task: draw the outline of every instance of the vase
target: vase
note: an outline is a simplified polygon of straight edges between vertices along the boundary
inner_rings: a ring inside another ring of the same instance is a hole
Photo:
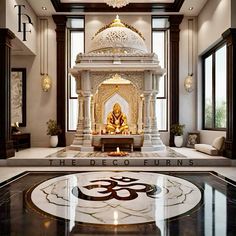
[[[56,135],[52,136],[50,136],[50,146],[53,147],[57,147],[58,141],[58,136]]]
[[[183,136],[174,136],[174,143],[176,147],[182,147],[183,143]]]

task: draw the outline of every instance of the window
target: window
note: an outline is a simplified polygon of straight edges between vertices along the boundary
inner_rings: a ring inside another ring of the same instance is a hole
[[[84,53],[84,19],[82,18],[70,18],[72,19],[68,19],[68,46],[68,69],[73,67],[75,65],[76,57],[78,53]],[[76,131],[77,126],[78,106],[77,96],[76,89],[76,82],[74,77],[68,74],[67,83],[67,130],[70,131]]]
[[[221,45],[212,50],[208,53],[203,56],[203,83],[204,87],[203,92],[203,129],[209,129],[220,130],[226,128],[226,83],[227,70],[226,66],[227,61],[226,52],[226,44]]]
[[[168,36],[167,32],[168,24],[168,18],[153,18],[152,21],[152,51],[157,54],[160,62],[161,67],[167,69],[167,48]],[[157,96],[157,108],[156,110],[157,112],[156,117],[157,115],[158,129],[161,131],[167,131],[168,129],[168,95],[167,91],[168,77],[169,76],[165,75],[161,77],[159,87],[159,93]]]

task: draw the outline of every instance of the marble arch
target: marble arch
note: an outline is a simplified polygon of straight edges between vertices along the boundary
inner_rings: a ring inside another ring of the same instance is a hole
[[[142,91],[143,85],[143,73],[133,71],[133,72],[95,72],[91,72],[92,84],[93,84],[92,91],[94,93],[95,93],[99,86],[101,84],[105,81],[108,80],[114,76],[118,73],[122,78],[129,81],[140,91]]]
[[[121,105],[122,111],[126,114],[132,133],[135,133],[138,120],[138,103],[143,102],[141,97],[141,91],[137,89],[135,85],[131,83],[129,84],[112,84],[114,83],[108,84],[102,83],[99,87],[97,91],[94,95],[94,103],[96,114],[94,115],[96,124],[98,129],[103,126],[106,122],[106,118],[111,109],[112,104],[114,105],[117,101]],[[108,101],[112,100],[110,106],[107,111],[105,107],[105,103],[110,102]],[[118,98],[114,100],[115,96]],[[123,105],[122,99],[125,103]],[[139,130],[141,130],[141,126],[140,128]],[[132,96],[129,95],[132,94]],[[142,117],[139,118],[142,119]]]

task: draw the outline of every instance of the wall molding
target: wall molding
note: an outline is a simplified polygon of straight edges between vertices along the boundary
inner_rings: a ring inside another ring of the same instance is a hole
[[[113,8],[104,3],[63,3],[62,4],[60,0],[51,0],[52,3],[57,13],[58,12],[179,12],[180,8],[181,8],[184,2],[184,0],[176,0],[172,3],[131,3],[124,7],[120,8]]]

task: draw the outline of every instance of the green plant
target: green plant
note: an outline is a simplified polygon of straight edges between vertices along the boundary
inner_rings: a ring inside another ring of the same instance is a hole
[[[47,128],[47,135],[53,136],[55,135],[59,135],[62,131],[59,125],[56,124],[58,123],[54,120],[51,119],[46,123],[48,127]]]
[[[179,136],[183,135],[183,130],[185,126],[186,125],[182,125],[177,123],[178,124],[174,124],[171,126],[171,130],[170,130],[172,134],[176,135],[174,136]]]
[[[226,102],[224,101],[222,101],[216,108],[215,120],[215,124],[217,128],[225,128],[226,126]]]
[[[226,126],[226,102],[224,101],[220,101],[217,105],[216,103],[215,114],[215,128],[225,128]],[[207,100],[205,106],[205,127],[208,128],[214,128],[213,125],[214,122],[213,117],[213,109],[211,101]]]

